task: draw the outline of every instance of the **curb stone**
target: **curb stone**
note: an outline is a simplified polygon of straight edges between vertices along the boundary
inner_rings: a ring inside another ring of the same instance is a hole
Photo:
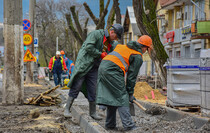
[[[172,121],[176,121],[181,119],[187,116],[193,117],[192,118],[194,123],[198,130],[200,128],[207,123],[210,122],[210,118],[206,117],[202,117],[198,115],[191,114],[186,112],[181,111],[171,108],[165,106],[161,106],[153,103],[150,103],[138,100],[139,103],[143,105],[146,109],[151,108],[153,106],[159,106],[165,109],[166,110],[166,114],[164,115],[165,117],[164,119]]]
[[[72,106],[71,108],[71,112],[72,116],[76,119],[76,121],[83,130],[86,133],[108,133],[105,129],[92,119],[91,121],[87,119],[86,120],[87,114],[85,114],[81,108],[77,106]],[[67,95],[62,93],[66,93],[65,92],[59,89],[55,90],[59,93],[60,93],[60,98],[61,96],[62,101],[66,101],[67,97]],[[68,123],[64,123],[65,127],[70,131],[70,129]],[[50,85],[55,86],[53,85],[46,79],[45,79]],[[64,102],[61,103],[64,104]],[[61,107],[63,107],[62,104]]]

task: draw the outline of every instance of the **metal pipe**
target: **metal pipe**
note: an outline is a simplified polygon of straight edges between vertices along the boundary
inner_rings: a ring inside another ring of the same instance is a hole
[[[58,37],[56,37],[56,53],[58,50]]]

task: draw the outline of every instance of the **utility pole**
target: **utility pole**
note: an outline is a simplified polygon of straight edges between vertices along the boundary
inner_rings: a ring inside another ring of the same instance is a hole
[[[29,20],[31,23],[31,29],[29,30],[29,34],[31,35],[33,39],[31,40],[33,40],[31,44],[31,45],[28,46],[28,48],[32,53],[33,55],[34,53],[34,24],[35,26],[34,22],[35,22],[34,20],[35,16],[34,18],[35,14],[35,8],[36,0],[30,0],[29,5]],[[26,83],[30,83],[34,82],[33,78],[34,70],[34,63],[33,61],[31,62],[27,62],[26,65],[27,69],[26,74]]]
[[[23,103],[24,96],[24,92],[23,71],[23,41],[22,10],[22,0],[4,0],[4,42],[5,46],[4,59],[4,64],[3,85],[3,93],[2,102],[4,105],[21,104]]]
[[[56,53],[58,50],[58,37],[56,37]]]

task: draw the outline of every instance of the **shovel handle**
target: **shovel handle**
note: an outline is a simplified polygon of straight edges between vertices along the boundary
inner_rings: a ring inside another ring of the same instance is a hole
[[[144,111],[146,111],[146,109],[139,103],[135,100],[132,101],[140,108]]]

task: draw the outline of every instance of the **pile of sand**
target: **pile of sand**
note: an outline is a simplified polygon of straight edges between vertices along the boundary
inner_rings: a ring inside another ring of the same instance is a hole
[[[134,90],[134,95],[136,99],[142,100],[150,102],[155,103],[162,104],[164,105],[166,100],[166,96],[162,95],[159,91],[158,89],[152,89],[152,87],[146,82],[137,82],[135,87]],[[151,91],[153,90],[155,97],[155,99],[152,99],[152,95]],[[145,98],[145,94],[148,98],[147,101]]]

